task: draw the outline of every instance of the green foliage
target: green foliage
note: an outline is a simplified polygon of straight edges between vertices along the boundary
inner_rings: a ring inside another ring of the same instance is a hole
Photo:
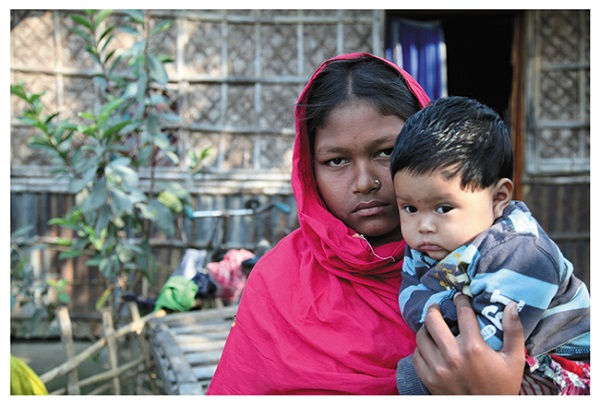
[[[171,27],[168,21],[159,22],[151,30],[149,14],[141,11],[125,11],[125,21],[121,26],[114,25],[110,10],[88,10],[70,15],[75,25],[70,30],[84,41],[86,53],[97,63],[99,73],[94,78],[101,92],[101,105],[97,110],[78,112],[84,123],[76,124],[67,119],[60,120],[58,113],[44,114],[41,101],[42,94],[29,94],[23,84],[11,85],[11,93],[22,99],[27,106],[19,119],[39,131],[30,139],[29,146],[46,151],[58,163],[57,178],[68,178],[71,193],[76,193],[76,205],[64,217],[52,219],[49,223],[72,229],[75,235],[74,239],[60,239],[61,244],[67,249],[59,255],[63,258],[88,256],[87,265],[96,265],[107,280],[107,290],[114,290],[133,280],[138,273],[152,281],[156,268],[149,241],[153,229],[157,229],[169,237],[175,236],[175,218],[190,201],[190,195],[178,184],[159,184],[154,181],[154,170],[158,164],[179,164],[179,159],[164,126],[179,119],[171,105],[167,71],[163,64],[170,62],[169,58],[158,54],[151,46],[154,37]],[[119,31],[133,35],[134,42],[130,48],[121,51],[113,46],[113,40]],[[150,170],[150,186],[142,186],[139,169]],[[208,150],[198,152],[193,169],[197,171]],[[104,294],[99,304],[109,300]]]
[[[24,247],[18,245],[17,241],[26,237],[30,233],[32,225],[29,225],[16,230],[11,235],[11,311],[17,307],[28,307],[32,314],[25,328],[34,329],[37,322],[44,317],[52,319],[54,315],[54,311],[58,305],[69,303],[69,296],[65,291],[67,284],[66,280],[62,279],[56,280],[51,279],[45,282],[36,276],[34,268],[30,260],[31,254],[36,250],[44,249],[44,245],[34,244]]]

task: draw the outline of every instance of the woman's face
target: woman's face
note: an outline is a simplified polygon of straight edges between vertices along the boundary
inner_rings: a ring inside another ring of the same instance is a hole
[[[319,191],[328,209],[348,226],[368,239],[372,245],[380,245],[390,241],[401,239],[399,217],[389,165],[394,142],[404,123],[399,117],[392,115],[383,115],[367,102],[357,102],[334,109],[323,126],[316,130],[314,145],[314,171]]]

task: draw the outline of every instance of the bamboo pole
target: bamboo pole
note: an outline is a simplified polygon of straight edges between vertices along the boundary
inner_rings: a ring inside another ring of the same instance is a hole
[[[114,371],[118,368],[118,356],[116,340],[115,335],[115,331],[113,325],[113,321],[110,307],[103,310],[102,314],[104,333],[107,343],[108,355],[108,359],[110,368]],[[120,381],[119,380],[118,375],[114,375],[112,382],[112,386],[113,394],[120,395],[121,391]]]
[[[93,344],[68,361],[40,376],[42,382],[47,383],[52,380],[67,373],[78,366],[92,355],[104,347],[106,343],[106,338],[102,338]],[[164,317],[167,313],[163,310],[158,310],[160,311],[153,312],[141,318],[139,322],[133,322],[120,328],[120,329],[115,332],[114,337],[118,338],[130,332],[141,332],[145,323],[150,319]]]
[[[149,372],[152,367],[152,363],[150,355],[150,350],[145,339],[141,332],[136,332],[137,338],[142,352],[145,370],[146,368]],[[128,307],[131,315],[132,323],[139,323],[141,320],[137,304],[133,302],[128,302]],[[154,394],[159,394],[159,390],[153,377],[149,373],[149,377],[151,388]],[[138,388],[140,387],[141,383],[140,384],[138,380]]]
[[[138,358],[116,369],[110,370],[97,374],[91,376],[78,382],[78,387],[80,388],[114,378],[115,375],[119,375],[143,363],[143,358]],[[53,395],[60,395],[65,393],[66,389],[64,387],[53,391],[49,394]]]
[[[63,343],[68,361],[72,360],[75,356],[75,352],[73,338],[72,326],[69,315],[68,310],[66,306],[61,306],[56,310],[56,314],[59,325],[61,335],[61,339]],[[67,393],[70,395],[80,395],[80,390],[78,384],[78,372],[76,367],[68,372],[67,377]]]

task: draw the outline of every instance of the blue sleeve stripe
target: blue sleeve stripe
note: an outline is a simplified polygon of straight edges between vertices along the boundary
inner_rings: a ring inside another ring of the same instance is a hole
[[[540,309],[545,310],[558,289],[557,285],[524,275],[509,269],[504,268],[492,273],[485,273],[477,274],[471,283],[470,289],[474,296],[485,292],[492,293],[497,289],[504,296],[518,302],[522,300],[529,305]]]
[[[402,270],[412,276],[415,276],[416,274],[414,261],[411,256],[405,255],[404,258]]]
[[[411,294],[412,296],[413,292],[420,291],[425,291],[430,292],[430,291],[425,285],[421,284],[416,284],[418,285],[413,285],[409,286],[400,292],[398,299],[401,311],[404,313],[404,309],[407,302],[407,301],[411,299]]]
[[[560,275],[561,279],[566,279],[570,277],[572,275],[573,271],[573,267],[572,263],[568,260],[558,251],[559,261],[560,259],[559,265]],[[566,269],[566,273],[565,275],[565,271]]]
[[[576,293],[570,301],[568,302],[552,308],[545,311],[542,318],[546,318],[558,313],[566,311],[573,310],[589,308],[590,298],[586,287],[583,283],[578,289]]]
[[[453,290],[446,290],[439,292],[435,293],[429,297],[429,298],[425,303],[423,307],[423,311],[421,316],[420,323],[424,323],[427,310],[430,306],[436,304],[441,306],[442,302],[450,298],[454,295],[455,291]]]

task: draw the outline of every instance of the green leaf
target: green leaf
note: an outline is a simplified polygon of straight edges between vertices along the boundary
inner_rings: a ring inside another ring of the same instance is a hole
[[[129,162],[125,164],[115,163],[116,160],[109,164],[106,168],[106,175],[111,177],[112,181],[116,182],[117,184],[124,183],[129,186],[133,186],[137,185],[139,177],[137,172],[127,165]],[[128,160],[130,159],[118,159],[118,161]]]
[[[109,26],[103,31],[98,40],[99,43],[108,35],[112,32],[113,32],[116,27],[115,25],[110,25],[112,26]]]
[[[126,24],[119,26],[119,30],[122,32],[131,34],[135,34],[134,35],[139,33],[137,29],[136,28]]]
[[[92,31],[92,26],[90,21],[84,17],[78,14],[71,14],[70,17],[76,23],[85,27],[89,30]]]
[[[105,41],[100,50],[103,53],[115,37],[114,34],[110,34],[110,35]],[[107,62],[108,58],[105,58],[105,63]],[[115,53],[114,52],[116,49],[111,52],[111,53]]]
[[[98,15],[94,21],[94,27],[98,27],[102,21],[112,14],[112,10],[108,10],[104,9],[105,10],[101,10]]]
[[[120,261],[123,263],[131,261],[134,256],[133,251],[130,250],[127,246],[122,243],[118,243],[116,247],[116,253]]]
[[[24,85],[21,83],[17,85],[11,85],[10,88],[11,93],[26,101],[30,100],[29,99],[26,94],[25,92]]]
[[[88,112],[80,112],[79,111],[78,116],[82,117],[91,121],[93,121],[95,120],[95,116],[92,114]]]
[[[64,251],[59,254],[58,258],[61,259],[65,259],[77,257],[81,256],[85,253],[84,252],[83,250],[70,250],[68,251]]]
[[[142,11],[138,10],[124,10],[124,13],[130,17],[134,22],[143,24],[144,22],[144,14]]]
[[[73,240],[72,239],[64,238],[59,238],[55,241],[57,245],[64,246],[70,246],[73,244]]]
[[[97,123],[99,127],[103,126],[105,122],[112,112],[117,108],[123,103],[124,99],[121,98],[117,98],[113,100],[102,106],[97,118]]]
[[[183,210],[183,205],[180,199],[174,194],[170,192],[164,191],[158,195],[158,201],[167,207],[172,211],[179,213]]]
[[[167,237],[173,237],[175,232],[174,217],[171,210],[164,205],[156,199],[152,199],[149,204],[149,207],[156,210],[157,214],[154,222],[160,230],[161,230],[165,233]]]
[[[172,25],[171,21],[167,20],[164,20],[160,22],[152,29],[151,34],[151,35],[155,35],[161,32],[168,30],[171,26]]]
[[[162,54],[160,55],[157,56],[157,57],[160,62],[164,64],[165,63],[173,63],[174,61],[174,60],[171,56]]]
[[[110,127],[105,131],[102,132],[102,137],[105,139],[110,138],[113,134],[118,133],[121,129],[125,127],[131,123],[131,121],[122,121]]]
[[[116,49],[115,49],[111,51],[105,56],[103,63],[105,64],[108,64],[109,61],[115,53],[116,51]]]
[[[86,266],[98,266],[102,258],[101,254],[87,260],[86,261]]]
[[[122,55],[120,54],[114,59],[108,71],[109,76],[112,75],[113,72],[120,62],[122,58]]]
[[[70,27],[69,30],[70,31],[81,38],[85,41],[85,43],[89,44],[93,43],[93,39],[91,35],[77,27]]]
[[[101,178],[92,185],[89,196],[85,199],[81,205],[81,210],[84,215],[99,208],[106,203],[106,178]]]
[[[107,204],[100,209],[97,220],[95,226],[95,231],[98,233],[102,233],[102,231],[106,232],[106,230],[109,224],[110,220],[110,208]]]
[[[143,218],[153,220],[155,219],[157,215],[157,211],[153,208],[144,203],[137,203],[135,206],[139,209],[140,213]]]
[[[59,292],[58,291],[57,296],[58,301],[64,304],[65,304],[69,303],[70,299],[70,296],[65,292]]]
[[[112,189],[110,192],[111,201],[111,205],[112,211],[114,216],[120,216],[124,213],[133,213],[133,202],[126,193],[118,189]]]
[[[149,68],[150,78],[162,85],[166,85],[168,82],[168,75],[162,63],[153,55],[149,54],[147,59]]]
[[[175,152],[171,151],[167,151],[166,154],[166,156],[170,159],[173,164],[178,165],[180,161],[179,157]]]
[[[112,292],[113,291],[109,288],[105,290],[104,290],[100,297],[98,299],[96,303],[95,307],[97,311],[101,311],[102,309],[106,304],[106,303]],[[101,272],[105,273],[105,270]],[[109,272],[111,271],[106,271]]]

